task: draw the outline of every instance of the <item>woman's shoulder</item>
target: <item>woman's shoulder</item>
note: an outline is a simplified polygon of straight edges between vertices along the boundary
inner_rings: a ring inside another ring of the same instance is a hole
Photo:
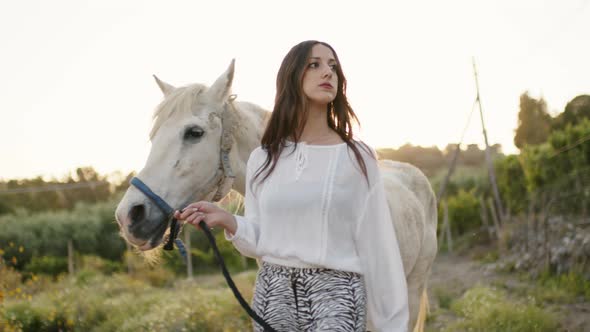
[[[361,140],[353,140],[353,144],[356,148],[365,163],[367,167],[377,167],[378,155],[376,151],[372,146],[365,142]],[[348,154],[352,156],[356,156],[355,155],[349,145],[348,148]]]
[[[355,145],[364,158],[370,158],[374,160],[378,160],[378,156],[375,149],[370,145],[367,143],[361,140],[353,140],[354,145]]]
[[[253,150],[251,152],[248,159],[248,164],[255,163],[259,163],[264,160],[265,160],[267,153],[260,145]]]
[[[380,173],[378,163],[378,155],[373,147],[365,142],[360,140],[354,140],[354,145],[359,153],[365,166],[366,172],[370,183],[373,183],[379,179]],[[356,155],[350,147],[348,147],[348,158],[358,173],[364,177],[364,172],[363,172]]]

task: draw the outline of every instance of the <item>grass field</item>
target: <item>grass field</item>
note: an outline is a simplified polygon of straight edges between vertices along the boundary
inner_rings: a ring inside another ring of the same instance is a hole
[[[237,302],[221,275],[196,277],[190,280],[184,279],[172,279],[164,280],[155,274],[135,277],[124,274],[116,274],[108,276],[88,271],[82,271],[74,277],[62,277],[55,281],[50,281],[38,277],[7,293],[0,305],[0,331],[247,331],[251,331],[250,320]],[[247,301],[251,300],[256,271],[248,271],[234,275],[234,281]]]

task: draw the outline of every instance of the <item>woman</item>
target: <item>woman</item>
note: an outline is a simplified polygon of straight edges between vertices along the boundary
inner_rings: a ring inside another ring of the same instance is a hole
[[[275,105],[259,147],[252,152],[247,163],[246,179],[245,216],[235,216],[209,202],[192,203],[174,216],[196,226],[202,219],[210,227],[224,227],[226,237],[242,254],[263,261],[256,280],[253,309],[277,331],[365,331],[367,327],[375,331],[407,331],[408,317],[407,288],[400,254],[374,150],[361,142],[353,140],[352,121],[359,122],[346,97],[346,81],[335,52],[329,44],[316,41],[305,41],[293,47],[284,59],[278,72]],[[261,331],[260,327],[254,322],[254,331]]]

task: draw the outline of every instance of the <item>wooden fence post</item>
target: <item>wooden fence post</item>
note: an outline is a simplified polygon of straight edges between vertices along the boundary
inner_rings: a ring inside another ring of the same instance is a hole
[[[491,239],[495,237],[498,238],[497,233],[494,237],[494,229],[490,224],[486,207],[484,200],[482,196],[479,197],[480,211],[480,216],[482,219],[483,224]]]
[[[495,206],[492,200],[490,199],[488,199],[488,203],[491,213],[494,224],[495,229],[497,236],[498,239],[500,239],[501,233],[500,224],[497,213],[496,212]]]

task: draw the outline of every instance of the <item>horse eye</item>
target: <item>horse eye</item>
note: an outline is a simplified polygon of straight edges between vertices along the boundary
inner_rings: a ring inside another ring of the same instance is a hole
[[[190,127],[192,128],[187,128],[184,133],[184,140],[192,140],[201,138],[203,136],[204,132],[200,127]]]

